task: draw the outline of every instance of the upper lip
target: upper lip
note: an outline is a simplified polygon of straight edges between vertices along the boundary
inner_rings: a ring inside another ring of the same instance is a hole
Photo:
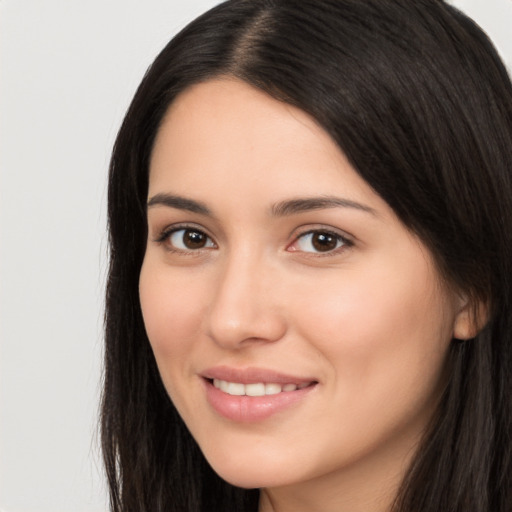
[[[306,383],[317,382],[316,378],[307,377],[303,377],[287,374],[274,370],[255,367],[239,368],[224,366],[216,366],[202,371],[200,375],[206,379],[217,379],[232,382],[245,384],[260,383],[293,384],[297,385]]]

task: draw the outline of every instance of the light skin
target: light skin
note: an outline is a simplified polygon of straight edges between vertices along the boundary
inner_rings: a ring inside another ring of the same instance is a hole
[[[453,337],[464,338],[471,335],[466,299],[443,282],[426,247],[402,224],[385,201],[362,180],[327,133],[307,114],[234,79],[218,79],[191,87],[174,100],[159,131],[151,158],[148,200],[148,243],[140,277],[140,298],[146,328],[164,385],[178,410],[215,472],[234,485],[261,488],[260,511],[383,512],[387,510],[437,403],[444,382],[447,350]],[[204,370],[218,366],[240,369],[256,367],[314,380],[311,391],[291,406],[262,420],[242,422],[224,417],[206,400]]]

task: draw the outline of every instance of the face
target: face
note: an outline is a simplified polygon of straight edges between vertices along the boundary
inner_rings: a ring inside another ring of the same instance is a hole
[[[388,205],[359,177],[333,140],[304,112],[277,101],[243,83],[228,79],[207,82],[187,89],[171,106],[158,133],[150,165],[147,248],[140,278],[140,298],[147,333],[167,392],[213,468],[228,481],[238,486],[275,488],[379,469],[389,474],[402,467],[430,418],[439,396],[448,346],[460,320],[462,300],[443,283],[426,248],[397,218]]]

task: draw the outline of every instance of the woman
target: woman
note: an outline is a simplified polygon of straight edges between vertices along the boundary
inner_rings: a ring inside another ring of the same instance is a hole
[[[159,55],[144,78],[120,130],[112,158],[109,191],[111,262],[107,294],[105,383],[102,425],[104,455],[114,511],[297,511],[503,512],[511,510],[511,325],[510,304],[512,236],[512,88],[507,73],[486,36],[464,15],[439,0],[300,0],[232,0],[218,6],[188,25]]]

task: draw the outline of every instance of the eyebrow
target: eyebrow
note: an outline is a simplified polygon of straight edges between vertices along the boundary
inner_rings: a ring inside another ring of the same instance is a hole
[[[370,207],[352,200],[347,199],[334,196],[322,196],[320,197],[313,197],[299,198],[283,201],[276,204],[272,207],[272,215],[277,216],[286,216],[313,210],[336,208],[351,208],[365,212],[377,216],[377,211]]]
[[[207,206],[204,203],[183,197],[165,193],[159,193],[149,199],[147,204],[148,208],[156,206],[165,206],[173,208],[203,215],[211,216],[211,212]]]
[[[352,200],[347,199],[334,196],[322,196],[318,197],[314,197],[296,198],[279,202],[273,205],[271,209],[271,216],[282,217],[314,210],[337,208],[350,208],[362,211],[377,216],[377,211],[370,207]],[[212,212],[204,203],[184,197],[166,193],[159,193],[149,199],[147,204],[148,208],[159,206],[164,206],[212,217]]]

